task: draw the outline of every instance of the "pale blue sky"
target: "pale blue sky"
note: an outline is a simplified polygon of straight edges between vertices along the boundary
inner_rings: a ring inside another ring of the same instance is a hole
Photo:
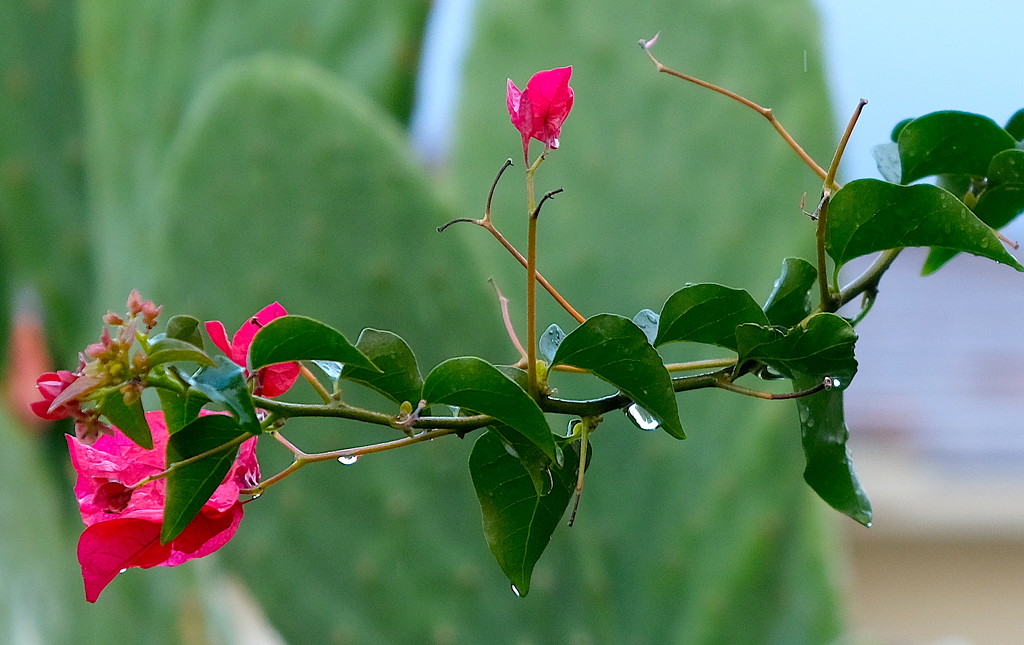
[[[1020,0],[816,0],[823,22],[826,61],[837,122],[844,125],[860,97],[869,100],[844,161],[845,179],[878,175],[869,150],[873,145],[887,141],[893,125],[902,119],[947,109],[977,112],[993,118],[1001,125],[1024,104],[1024,45],[1018,33],[1024,24],[1024,3]]]

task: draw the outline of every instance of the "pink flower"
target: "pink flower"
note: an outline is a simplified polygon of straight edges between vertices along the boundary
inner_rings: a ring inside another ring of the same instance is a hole
[[[70,400],[51,409],[55,400],[70,386],[78,380],[78,376],[66,370],[55,372],[48,372],[41,375],[37,378],[36,387],[44,400],[32,402],[30,406],[35,415],[45,420],[54,421],[75,415],[81,409],[78,401]]]
[[[234,335],[229,344],[224,325],[219,321],[206,322],[205,327],[211,341],[233,361],[243,367],[247,367],[248,350],[256,333],[265,325],[274,319],[287,315],[286,309],[275,301],[258,312],[243,324]],[[286,392],[298,378],[300,371],[298,363],[285,363],[260,369],[255,380],[254,394],[270,397],[276,397]]]
[[[572,107],[574,95],[569,83],[572,72],[571,66],[538,72],[529,80],[524,90],[520,91],[510,78],[507,82],[507,107],[513,124],[522,135],[525,161],[529,164],[528,148],[531,137],[544,143],[547,149],[558,148],[560,130]]]
[[[255,452],[256,437],[245,441],[241,446],[233,468],[193,520],[180,535],[164,546],[160,542],[167,479],[160,478],[135,489],[131,488],[145,478],[164,471],[168,434],[162,410],[145,414],[153,435],[154,449],[149,451],[140,447],[115,428],[113,435],[100,437],[91,447],[73,436],[67,437],[72,464],[78,476],[74,490],[86,528],[79,540],[78,551],[87,600],[94,603],[105,587],[124,569],[135,567],[174,566],[208,555],[225,545],[234,535],[243,516],[243,507],[238,492],[258,482],[260,474]]]
[[[112,429],[100,420],[100,412],[95,409],[84,410],[79,397],[86,396],[102,384],[93,377],[62,370],[57,372],[47,372],[37,378],[36,386],[44,400],[30,403],[30,408],[35,415],[45,420],[54,421],[70,417],[75,419],[75,429],[77,438],[88,444],[94,443],[101,434],[112,434]]]

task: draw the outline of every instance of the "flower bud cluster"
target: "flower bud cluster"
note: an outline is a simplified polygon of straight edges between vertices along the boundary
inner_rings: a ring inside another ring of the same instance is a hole
[[[82,406],[107,395],[112,387],[121,393],[125,405],[132,405],[140,399],[145,375],[149,373],[149,364],[145,351],[131,352],[137,340],[145,342],[146,334],[155,327],[162,307],[142,298],[137,290],[132,290],[127,302],[127,313],[123,316],[110,312],[103,316],[103,322],[117,330],[113,336],[108,326],[104,328],[98,342],[88,345],[80,355],[79,368],[74,372],[64,370],[42,374],[36,384],[44,399],[30,405],[37,416],[47,420],[74,418],[76,435],[80,440],[90,445],[102,434],[109,435],[113,432],[100,418],[100,413],[95,407],[87,408]],[[145,328],[145,333],[138,332],[140,327]]]

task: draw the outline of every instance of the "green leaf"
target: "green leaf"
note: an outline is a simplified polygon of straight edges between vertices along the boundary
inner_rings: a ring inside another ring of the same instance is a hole
[[[498,564],[513,584],[518,595],[528,595],[533,570],[563,515],[573,494],[580,459],[574,449],[565,450],[565,464],[561,467],[549,462],[547,466],[540,466],[536,455],[530,454],[529,445],[509,444],[496,430],[489,430],[477,439],[470,457],[470,472],[481,508],[485,539]],[[540,475],[548,480],[547,491],[542,480],[541,489],[536,488],[539,469],[547,471]]]
[[[170,337],[162,337],[152,343],[147,357],[151,367],[171,362],[190,361],[206,366],[214,366],[213,359],[193,343]]]
[[[877,168],[882,177],[887,181],[893,183],[900,183],[902,174],[902,170],[899,153],[899,146],[895,143],[888,143],[874,146],[871,150]]]
[[[958,199],[947,191],[932,185],[900,186],[873,179],[861,179],[851,182],[835,193],[830,204],[826,237],[826,250],[839,267],[852,259],[878,251],[908,246],[945,247],[989,258],[1024,272],[1023,268],[1004,248],[990,227],[983,223]]]
[[[168,321],[165,334],[168,338],[172,338],[187,342],[193,345],[201,350],[204,349],[204,343],[201,331],[201,323],[197,318],[186,315],[175,315]]]
[[[906,126],[910,124],[915,119],[911,118],[907,118],[898,122],[893,128],[890,134],[890,138],[893,143],[898,142],[900,134]]]
[[[679,419],[676,400],[671,378],[658,353],[649,342],[644,332],[629,319],[613,314],[600,314],[590,318],[562,341],[551,365],[566,364],[586,370],[611,384],[660,421],[662,427],[672,436],[681,439],[686,438]]]
[[[762,309],[746,291],[711,283],[689,285],[671,295],[662,308],[655,347],[669,342],[686,341],[711,344],[734,350],[736,346],[735,330],[737,326],[745,323],[770,324]]]
[[[553,359],[558,347],[567,334],[556,324],[551,324],[541,335],[538,341],[538,347],[540,356],[550,363]]]
[[[1020,141],[1024,140],[1024,109],[1022,109],[1013,114],[1008,121],[1005,130],[1019,142]]]
[[[406,342],[399,336],[391,332],[372,329],[364,329],[357,340],[356,348],[376,366],[379,370],[372,370],[346,363],[341,372],[342,378],[361,383],[378,391],[397,403],[408,401],[415,405],[421,398],[423,382],[415,356]]]
[[[342,333],[321,322],[304,316],[288,315],[272,320],[257,332],[250,346],[249,353],[250,370],[254,371],[273,364],[305,360],[335,361],[373,371],[378,371],[375,365],[346,339]]]
[[[803,375],[810,375],[820,383],[825,376],[836,378],[845,386],[852,380],[857,370],[854,348],[857,336],[849,322],[840,316],[829,313],[818,313],[810,318],[805,325],[793,327],[784,333],[775,328],[745,324],[736,330],[740,345],[739,354],[741,363],[750,360],[758,360],[770,366],[788,378],[795,379]]]
[[[654,344],[657,337],[660,319],[660,315],[653,311],[645,308],[640,311],[634,316],[632,320],[646,335],[649,343]]]
[[[992,160],[984,186],[973,209],[978,218],[993,229],[1001,229],[1017,217],[1024,209],[1024,150],[1013,149],[998,153]],[[926,274],[933,272],[959,253],[955,250],[946,248],[932,248],[922,270]]]
[[[243,429],[253,434],[259,434],[261,430],[247,382],[242,368],[226,357],[218,355],[215,359],[216,366],[202,368],[190,377],[190,385],[214,402],[225,405]]]
[[[452,358],[436,366],[425,379],[422,396],[429,404],[440,403],[456,406],[491,416],[518,432],[540,449],[549,458],[556,459],[557,451],[553,436],[542,411],[525,390],[504,375],[492,365],[476,357]]]
[[[810,318],[805,325],[794,327],[784,333],[776,328],[744,325],[736,330],[740,344],[740,361],[758,360],[770,366],[793,381],[795,391],[806,390],[821,384],[825,375],[835,379],[836,387],[797,399],[802,441],[806,462],[804,478],[821,498],[839,511],[864,524],[871,522],[871,507],[857,480],[846,447],[848,435],[843,416],[841,389],[849,385],[857,370],[854,348],[857,336],[849,322],[834,313],[819,313]]]
[[[209,398],[191,388],[187,389],[184,397],[170,390],[163,388],[156,388],[169,435],[174,434],[197,418],[202,406],[209,402]]]
[[[100,412],[129,438],[141,447],[147,449],[153,449],[153,441],[151,431],[145,418],[145,411],[140,399],[129,405],[124,404],[124,396],[119,390],[113,389],[104,395],[98,405]]]
[[[902,171],[901,183],[908,184],[926,176],[944,174],[961,174],[984,177],[993,156],[1003,150],[1013,148],[1016,142],[1012,136],[989,118],[975,114],[952,111],[944,111],[926,115],[912,121],[901,129],[897,139],[900,155]]]
[[[843,391],[835,388],[797,399],[803,449],[807,460],[803,478],[817,494],[832,507],[864,525],[870,526],[872,518],[872,507],[857,478],[846,444],[849,434],[845,424],[843,406]],[[816,384],[815,377],[802,376],[794,380],[795,390],[808,389]]]
[[[995,229],[999,229],[1007,225],[1024,210],[1024,150],[1013,149],[1001,152],[994,157],[988,171],[987,183],[974,209],[979,219]]]
[[[216,490],[230,470],[237,454],[238,443],[186,465],[174,468],[167,477],[166,498],[161,536],[161,543],[166,544],[179,535],[197,515]],[[191,458],[229,443],[247,433],[232,416],[213,414],[199,417],[169,437],[165,462],[169,465]]]
[[[763,308],[766,315],[771,324],[790,327],[798,323],[808,316],[812,310],[810,292],[817,279],[817,270],[812,264],[800,258],[790,258],[784,259],[782,270]]]

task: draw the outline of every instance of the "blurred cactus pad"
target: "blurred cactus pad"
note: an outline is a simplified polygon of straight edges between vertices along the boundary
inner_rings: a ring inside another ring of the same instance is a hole
[[[505,158],[519,159],[520,140],[505,111],[505,78],[522,85],[536,70],[572,64],[576,104],[556,150],[537,174],[538,191],[565,188],[540,219],[539,268],[584,315],[656,309],[685,282],[712,281],[744,288],[764,300],[783,256],[809,254],[813,239],[799,210],[800,196],[821,186],[763,119],[736,103],[657,73],[635,43],[662,30],[659,59],[768,105],[816,159],[828,160],[834,143],[815,14],[806,0],[766,3],[585,1],[481,3],[475,9],[458,110],[450,114],[453,147],[447,162],[430,170],[409,149],[408,126],[429,4],[424,2],[84,0],[76,3],[11,0],[0,4],[0,253],[6,322],[17,289],[34,288],[43,298],[51,349],[61,368],[73,368],[77,349],[94,340],[103,311],[119,310],[132,287],[174,312],[223,321],[231,330],[271,300],[328,323],[354,339],[363,327],[393,330],[410,342],[424,371],[447,357],[475,354],[497,363],[515,362],[488,276],[510,297],[514,320],[524,317],[523,270],[484,231],[467,226],[436,232],[450,218],[480,217],[491,181]],[[9,643],[258,643],[260,628],[288,643],[595,644],[830,643],[843,629],[835,578],[838,550],[827,508],[806,488],[794,406],[742,400],[712,391],[679,397],[686,442],[638,430],[618,413],[595,432],[587,486],[574,528],[560,527],[534,573],[530,596],[518,599],[488,551],[467,464],[473,438],[450,438],[360,460],[357,465],[313,465],[246,507],[248,517],[235,539],[216,556],[184,567],[127,572],[95,606],[84,601],[74,554],[79,525],[60,441],[30,438],[6,410],[0,417],[5,446],[0,472],[9,522],[0,539],[0,638]],[[377,432],[350,424],[296,421],[288,437],[310,452],[381,440]],[[518,162],[496,189],[493,217],[517,246],[525,237],[525,194]],[[562,310],[542,298],[540,323],[575,324]],[[267,473],[288,456],[266,441],[260,452]],[[573,378],[560,374],[552,385],[574,393]]]

